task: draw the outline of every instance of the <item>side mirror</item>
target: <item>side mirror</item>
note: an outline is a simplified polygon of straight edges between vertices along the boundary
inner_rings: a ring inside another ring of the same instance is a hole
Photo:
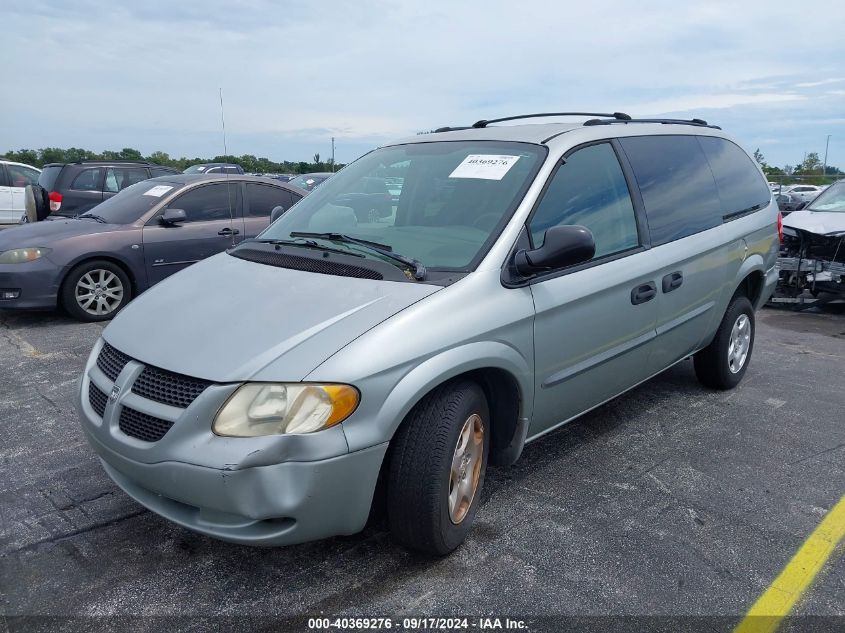
[[[181,222],[186,221],[187,217],[186,213],[183,209],[171,208],[167,208],[159,219],[161,224],[168,226],[173,226]]]
[[[274,222],[285,213],[286,209],[281,206],[277,206],[272,209],[271,214],[271,223]]]
[[[795,208],[795,210],[800,210],[804,209],[807,205],[807,202],[800,202]]]
[[[583,226],[577,225],[565,225],[548,228],[545,233],[543,245],[537,249],[529,250],[521,250],[516,253],[514,263],[518,272],[523,275],[528,276],[540,271],[561,268],[589,261],[595,255],[595,243],[593,235],[590,230]]]

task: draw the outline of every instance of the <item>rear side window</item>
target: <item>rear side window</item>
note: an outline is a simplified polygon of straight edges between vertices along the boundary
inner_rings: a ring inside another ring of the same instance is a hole
[[[273,208],[280,206],[286,210],[290,208],[294,202],[290,193],[283,188],[253,183],[247,183],[246,187],[248,200],[247,215],[251,217],[270,217]]]
[[[709,165],[696,136],[667,135],[663,136],[642,136],[621,138],[620,142],[629,160],[642,195],[653,245],[661,245],[717,226],[722,223],[722,211],[717,188]]]
[[[48,191],[53,191],[54,186],[63,166],[57,165],[55,166],[48,166],[43,168],[41,173],[38,178],[38,184]]]
[[[702,136],[698,138],[713,172],[722,205],[723,214],[727,220],[733,215],[738,215],[769,204],[771,192],[749,156],[735,144],[722,138]]]
[[[118,192],[132,185],[143,181],[149,178],[146,168],[107,168],[104,186],[104,191],[109,192]]]
[[[240,190],[240,183],[234,182],[230,184],[224,183],[202,186],[187,192],[169,204],[168,207],[182,209],[186,212],[187,222],[195,222],[219,220],[228,220],[238,215],[238,205]]]
[[[39,173],[37,170],[19,165],[7,164],[6,167],[8,175],[10,186],[20,188],[38,183]]]
[[[529,224],[532,242],[535,247],[542,246],[547,228],[560,225],[583,225],[593,233],[596,245],[596,258],[624,251],[639,245],[635,213],[625,178],[613,148],[607,142],[581,149],[568,156],[553,177]]]
[[[83,191],[101,191],[101,185],[103,168],[89,168],[82,171],[75,177],[71,185],[71,189]]]

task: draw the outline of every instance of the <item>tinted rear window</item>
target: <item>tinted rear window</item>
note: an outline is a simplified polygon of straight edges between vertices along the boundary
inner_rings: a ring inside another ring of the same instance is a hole
[[[696,136],[667,135],[630,137],[619,139],[630,161],[642,195],[653,245],[664,244],[717,226],[722,223],[722,211],[717,188],[709,165]]]
[[[115,224],[130,224],[137,220],[159,202],[184,187],[184,183],[172,182],[161,179],[151,179],[130,186],[96,206],[90,213],[103,217],[107,222]]]
[[[702,136],[698,138],[708,160],[714,176],[722,205],[723,215],[728,216],[767,205],[771,199],[771,192],[751,159],[743,150],[733,143],[722,138]]]
[[[63,167],[60,164],[55,166],[50,166],[44,167],[38,179],[38,184],[48,191],[52,191],[56,181]]]

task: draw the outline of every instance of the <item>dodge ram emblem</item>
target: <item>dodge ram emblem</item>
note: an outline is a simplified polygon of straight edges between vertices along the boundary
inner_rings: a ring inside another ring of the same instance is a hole
[[[113,403],[117,402],[121,389],[119,386],[113,386],[112,390],[111,390],[109,398],[112,403]]]

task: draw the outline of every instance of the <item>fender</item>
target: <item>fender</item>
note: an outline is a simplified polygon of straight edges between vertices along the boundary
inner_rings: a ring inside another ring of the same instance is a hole
[[[520,401],[519,420],[515,434],[520,452],[529,419],[533,410],[534,388],[533,370],[526,358],[513,347],[497,341],[479,341],[448,349],[414,366],[402,376],[384,400],[380,403],[370,403],[371,407],[362,402],[362,424],[355,424],[353,419],[343,425],[350,451],[356,451],[391,439],[401,423],[416,403],[437,386],[461,374],[478,369],[492,368],[504,370],[514,377],[520,390]]]
[[[766,272],[766,268],[765,261],[759,253],[754,252],[745,259],[739,269],[733,283],[730,291],[732,296],[742,281],[750,274],[754,272],[760,272],[765,280]],[[754,308],[756,309],[760,306],[755,303]]]

